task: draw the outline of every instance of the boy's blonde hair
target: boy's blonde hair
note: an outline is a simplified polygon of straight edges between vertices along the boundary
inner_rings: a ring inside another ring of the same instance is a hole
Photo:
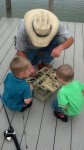
[[[20,75],[18,74],[25,71],[29,68],[31,64],[29,60],[26,58],[19,56],[18,56],[14,58],[13,59],[10,64],[10,69],[15,76],[16,76]]]
[[[68,82],[72,80],[74,76],[74,73],[73,68],[68,64],[64,64],[66,65],[62,65],[56,69],[56,73],[58,77],[59,78],[64,80],[62,81]]]

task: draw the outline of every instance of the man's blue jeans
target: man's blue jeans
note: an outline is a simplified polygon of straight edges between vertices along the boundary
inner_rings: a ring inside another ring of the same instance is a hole
[[[31,61],[32,65],[37,65],[41,60],[41,63],[45,64],[49,64],[53,59],[53,57],[51,55],[52,50],[56,47],[62,43],[64,43],[65,39],[63,37],[59,36],[55,36],[54,38],[47,47],[36,49],[38,50],[30,50],[26,51],[26,55],[29,60]],[[39,54],[38,56],[38,52],[43,52],[43,55],[40,56]]]
[[[51,107],[54,111],[60,112],[63,113],[63,112],[62,108],[58,106],[58,102],[57,97],[53,100]]]

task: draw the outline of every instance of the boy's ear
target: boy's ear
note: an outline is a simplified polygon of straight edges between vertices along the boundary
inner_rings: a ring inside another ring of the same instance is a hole
[[[24,77],[24,72],[21,72],[19,73],[20,77]]]
[[[64,80],[62,79],[59,80],[62,82],[64,82]]]
[[[62,81],[64,80],[60,78],[60,81]]]

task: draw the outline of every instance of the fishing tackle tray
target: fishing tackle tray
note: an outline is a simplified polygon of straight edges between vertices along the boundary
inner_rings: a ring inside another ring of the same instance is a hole
[[[41,101],[45,101],[52,93],[56,92],[56,89],[57,91],[60,87],[60,85],[57,80],[56,71],[54,68],[48,69],[50,68],[44,67],[36,72],[36,76],[32,77],[28,77],[26,80],[27,82],[33,84],[34,88],[34,96],[41,100]]]

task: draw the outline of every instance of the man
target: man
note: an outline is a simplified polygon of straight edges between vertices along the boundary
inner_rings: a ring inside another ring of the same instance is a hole
[[[50,68],[51,67],[50,63],[53,59],[54,57],[58,57],[60,56],[62,51],[68,48],[72,45],[74,40],[72,36],[68,31],[58,19],[56,15],[55,15],[51,12],[47,10],[41,9],[33,9],[35,10],[28,11],[25,15],[23,21],[22,19],[18,29],[16,45],[17,53],[18,56],[26,57],[31,61],[32,65],[37,65],[39,62],[40,61],[42,65],[43,65]],[[33,73],[36,70],[32,70]]]

